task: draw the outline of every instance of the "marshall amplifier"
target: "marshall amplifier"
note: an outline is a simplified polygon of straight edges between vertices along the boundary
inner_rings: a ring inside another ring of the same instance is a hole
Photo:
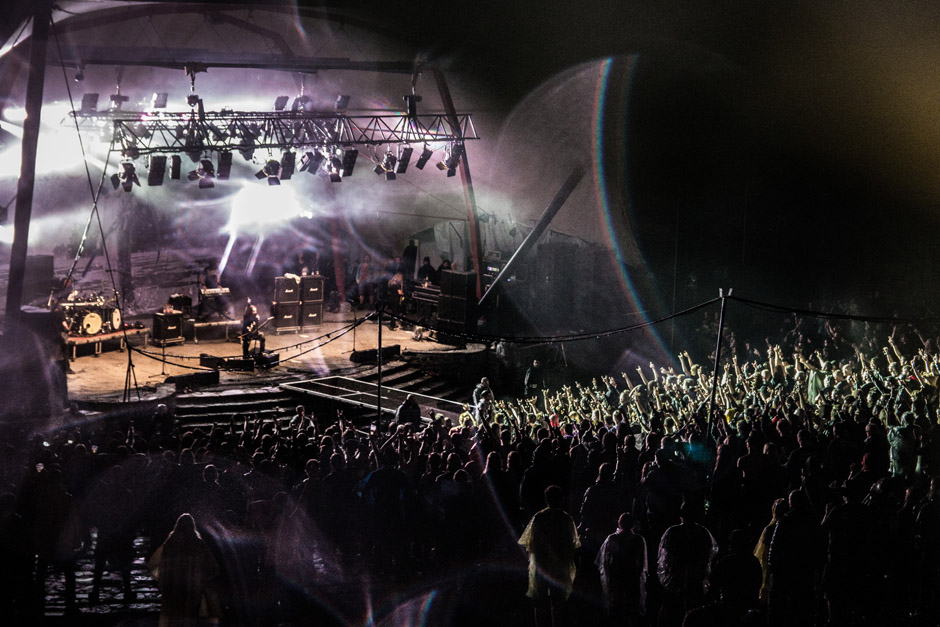
[[[319,302],[309,303],[305,302],[301,304],[300,312],[300,326],[305,327],[318,326],[322,324],[323,312],[323,303]]]
[[[152,331],[153,343],[159,346],[165,346],[170,344],[183,343],[182,313],[155,313],[153,316],[153,324]]]
[[[275,302],[280,303],[295,303],[300,301],[300,285],[293,277],[275,277]]]
[[[324,277],[318,276],[306,276],[301,278],[300,285],[300,300],[305,303],[310,303],[323,302],[324,298]]]
[[[278,333],[296,331],[300,329],[300,305],[297,303],[287,303],[279,302],[272,305],[272,314],[274,317],[273,323],[275,328]]]

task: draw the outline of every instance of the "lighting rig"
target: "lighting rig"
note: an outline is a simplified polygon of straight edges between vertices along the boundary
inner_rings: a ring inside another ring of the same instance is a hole
[[[185,153],[197,167],[187,175],[202,188],[214,187],[213,181],[227,179],[231,170],[233,153],[237,152],[247,161],[252,161],[256,150],[281,151],[281,159],[269,157],[255,176],[273,186],[291,178],[295,171],[322,174],[337,183],[353,173],[360,148],[387,145],[383,158],[375,158],[375,172],[391,180],[406,172],[416,145],[423,148],[414,166],[421,171],[434,155],[433,144],[443,151],[444,157],[437,167],[453,176],[464,150],[464,141],[479,139],[470,114],[458,114],[453,118],[440,114],[419,115],[417,108],[420,96],[405,96],[406,112],[377,115],[348,115],[349,95],[340,95],[329,112],[315,111],[310,97],[302,94],[292,100],[287,96],[277,96],[272,111],[206,111],[201,98],[193,92],[187,96],[188,112],[166,111],[166,93],[155,93],[146,112],[123,111],[119,106],[128,99],[122,95],[116,108],[113,95],[109,111],[97,111],[98,95],[90,93],[83,96],[81,109],[72,113],[81,127],[98,127],[107,141],[112,141],[127,163],[142,157],[149,157],[148,185],[162,185],[168,154],[171,160],[171,179],[179,177],[179,153]],[[116,175],[119,184],[128,192],[137,180],[128,181],[127,168],[124,164],[124,174]],[[218,169],[212,165],[211,154],[217,153]]]

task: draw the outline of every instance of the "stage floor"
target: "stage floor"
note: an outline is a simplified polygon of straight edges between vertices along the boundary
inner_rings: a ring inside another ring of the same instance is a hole
[[[338,374],[353,376],[358,372],[374,368],[374,364],[355,364],[350,358],[354,350],[361,351],[377,348],[378,342],[378,324],[368,321],[341,335],[354,322],[353,313],[325,313],[323,325],[295,333],[277,334],[273,328],[265,328],[266,350],[279,353],[281,362],[277,367],[246,372],[220,371],[220,386],[273,386],[283,382],[304,380]],[[235,339],[238,330],[233,329],[228,340],[223,339],[223,328],[211,331],[219,337],[200,329],[198,343],[188,341],[163,348],[151,343],[144,347],[141,338],[131,338],[128,343],[145,354],[133,350],[130,356],[132,362],[131,399],[137,400],[134,379],[142,400],[165,396],[168,392],[163,382],[169,376],[188,374],[207,369],[200,365],[200,356],[241,358],[241,343]],[[90,346],[78,351],[78,357],[70,363],[74,373],[67,377],[69,399],[77,401],[117,401],[123,398],[128,371],[128,352],[106,347],[102,353],[96,356]],[[391,330],[382,325],[382,346],[400,345],[402,352],[455,352],[455,347],[425,340],[416,342],[411,331]]]

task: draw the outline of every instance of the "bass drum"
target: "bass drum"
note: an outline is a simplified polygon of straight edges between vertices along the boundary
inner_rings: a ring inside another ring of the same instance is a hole
[[[86,312],[81,320],[81,332],[85,335],[95,335],[102,331],[102,318],[100,314],[96,312]]]
[[[115,308],[110,311],[109,321],[111,327],[111,331],[120,331],[122,327],[122,319],[121,310]]]

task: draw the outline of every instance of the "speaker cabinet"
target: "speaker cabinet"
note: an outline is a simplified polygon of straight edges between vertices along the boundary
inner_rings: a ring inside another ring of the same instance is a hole
[[[475,330],[475,326],[478,315],[476,303],[475,299],[470,299],[458,297],[448,296],[442,293],[439,299],[437,315],[439,321],[444,322],[451,323],[453,330],[459,330],[469,332]]]
[[[153,316],[152,337],[155,344],[163,346],[170,344],[183,342],[182,323],[183,318],[181,313],[155,313]]]
[[[464,272],[443,270],[441,274],[440,286],[442,295],[468,299],[474,299],[476,295],[476,272]]]
[[[296,303],[300,301],[300,285],[293,278],[287,277],[275,277],[275,302],[280,303]]]
[[[200,356],[199,363],[201,367],[217,369],[222,367],[225,360],[221,357],[217,357],[203,352]]]
[[[272,314],[274,317],[274,327],[279,331],[298,330],[300,325],[300,305],[297,303],[291,303],[277,302],[272,307]]]
[[[323,302],[324,298],[324,278],[321,276],[306,276],[301,278],[300,287],[300,300],[305,303],[316,303]]]
[[[280,361],[279,353],[273,353],[266,351],[265,352],[254,356],[254,360],[258,368],[263,369],[268,369],[279,365]]]
[[[250,358],[246,359],[240,358],[229,358],[223,360],[221,367],[230,371],[253,371],[255,364],[254,360]]]
[[[166,382],[175,384],[177,392],[194,389],[207,386],[216,385],[220,382],[219,370],[211,370],[209,371],[199,371],[188,374],[167,377]]]
[[[311,303],[305,302],[300,306],[300,325],[303,327],[307,327],[318,326],[322,324],[323,314],[323,302],[315,302]]]

